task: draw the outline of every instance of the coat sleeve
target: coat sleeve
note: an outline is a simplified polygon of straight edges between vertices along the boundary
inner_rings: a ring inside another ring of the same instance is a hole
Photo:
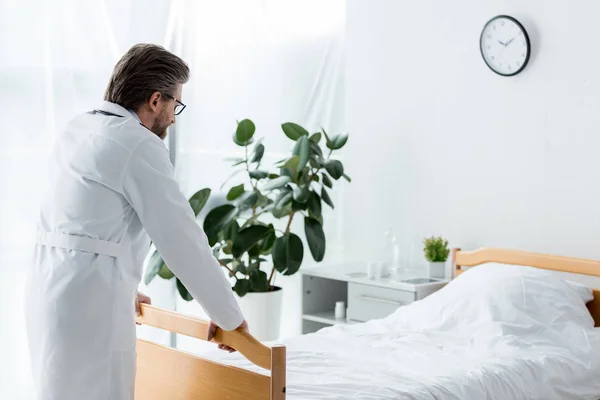
[[[244,319],[233,293],[231,286],[213,254],[205,234],[197,222],[193,211],[174,177],[174,170],[168,155],[168,151],[162,142],[152,137],[140,142],[130,156],[123,173],[123,194],[136,212],[144,227],[165,262],[186,287],[190,293],[202,306],[211,320],[224,330],[232,330],[238,327]]]

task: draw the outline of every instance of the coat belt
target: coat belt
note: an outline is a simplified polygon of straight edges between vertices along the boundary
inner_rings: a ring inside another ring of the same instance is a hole
[[[47,246],[92,253],[101,255],[105,255],[118,258],[123,255],[123,246],[119,243],[75,235],[50,232],[38,232],[37,239],[37,243]]]

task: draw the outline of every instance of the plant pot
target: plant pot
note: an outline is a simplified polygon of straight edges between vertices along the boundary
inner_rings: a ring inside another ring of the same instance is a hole
[[[238,303],[249,326],[250,333],[257,339],[261,341],[270,341],[279,339],[283,291],[280,287],[275,287],[273,291],[265,292],[250,292],[241,297],[237,296]]]
[[[429,278],[445,279],[446,277],[446,262],[429,262]]]

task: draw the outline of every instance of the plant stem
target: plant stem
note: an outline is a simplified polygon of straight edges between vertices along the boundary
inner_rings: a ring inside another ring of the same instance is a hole
[[[248,159],[248,145],[246,145],[245,148],[245,162],[246,168],[249,178],[251,186],[254,190],[256,190],[256,186],[255,182],[253,182],[252,178],[250,175],[250,167]]]
[[[290,215],[286,229],[284,233],[285,234],[290,232],[291,224],[296,211],[293,211]],[[275,273],[275,266],[273,266],[270,274],[268,282],[269,284],[269,289],[272,285],[272,281],[274,277]]]
[[[275,268],[273,265],[268,281],[269,290],[272,286],[272,281],[274,277]]]
[[[294,216],[296,212],[294,210],[290,215],[290,217],[286,228],[285,233],[289,233],[290,231],[291,224]]]
[[[219,264],[228,270],[230,274],[230,276],[234,277],[236,280],[237,281],[238,279],[234,271],[226,265],[226,264],[219,260]]]

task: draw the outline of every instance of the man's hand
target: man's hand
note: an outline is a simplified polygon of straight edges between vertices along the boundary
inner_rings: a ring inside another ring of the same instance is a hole
[[[135,301],[135,310],[136,316],[140,316],[141,315],[140,304],[142,303],[147,304],[151,304],[151,298],[147,296],[142,293],[138,292]],[[142,324],[136,322],[137,326]]]
[[[207,341],[211,341],[214,337],[216,333],[217,329],[219,329],[219,327],[212,321],[210,321],[207,337]],[[230,352],[231,353],[237,351],[233,348],[223,344],[219,344],[218,347],[219,349]],[[236,329],[243,329],[247,331],[248,331],[248,325],[245,319],[240,326]]]

